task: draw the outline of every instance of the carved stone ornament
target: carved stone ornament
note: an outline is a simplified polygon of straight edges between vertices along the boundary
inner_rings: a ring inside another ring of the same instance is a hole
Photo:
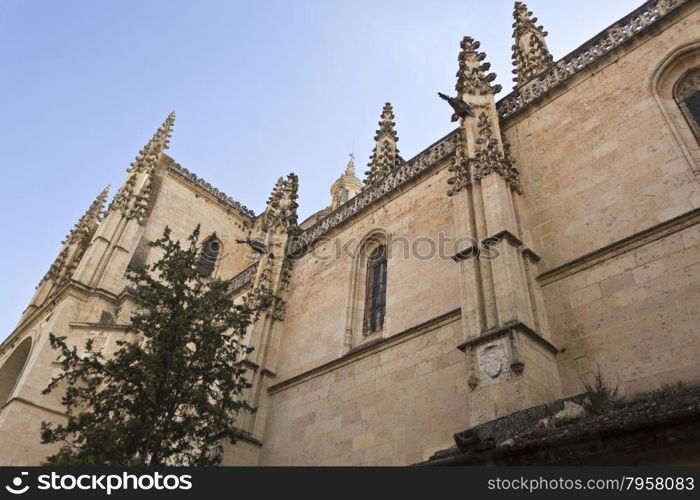
[[[470,169],[470,162],[467,156],[466,149],[464,146],[465,141],[460,139],[455,151],[452,163],[448,170],[452,175],[447,181],[450,187],[448,192],[448,196],[452,197],[461,191],[468,188],[472,185]],[[460,137],[464,135],[464,131],[460,129],[459,132]]]
[[[477,355],[480,378],[483,384],[487,385],[505,376],[508,370],[508,355],[505,343],[502,341],[482,346],[478,350]]]
[[[369,169],[366,173],[365,188],[374,184],[384,178],[397,168],[406,163],[400,155],[397,147],[398,137],[395,126],[393,109],[391,103],[385,103],[379,124],[379,128],[376,132],[375,138],[376,144],[371,156],[368,165]]]
[[[513,36],[514,40],[513,51],[513,64],[516,68],[513,72],[517,76],[513,79],[517,84],[521,85],[548,69],[553,63],[553,58],[547,47],[545,39],[547,35],[543,27],[535,24],[537,20],[523,2],[516,2],[514,12],[515,23],[513,25],[514,31]]]
[[[257,271],[257,264],[253,264],[241,272],[232,279],[229,288],[229,293],[233,293],[246,287],[250,285],[254,278]]]
[[[280,177],[277,182],[268,200],[266,209],[257,222],[259,228],[264,232],[268,232],[282,230],[291,235],[296,235],[299,231],[297,211],[298,205],[296,201],[298,197],[298,178],[296,174],[290,173],[286,179]]]
[[[161,126],[131,164],[127,172],[129,176],[127,180],[117,193],[108,210],[119,210],[123,212],[128,220],[136,220],[140,225],[144,224],[150,206],[152,187],[152,177],[155,169],[163,154],[168,148],[176,113],[171,112]]]
[[[560,61],[556,63],[543,73],[530,81],[498,102],[498,109],[500,117],[504,119],[517,113],[531,103],[580,72],[635,36],[649,28],[673,11],[690,0],[658,0],[649,1],[614,25],[601,35]]]
[[[297,243],[299,246],[294,254],[295,257],[300,257],[303,253],[302,249],[308,249],[311,244],[323,236],[326,232],[343,223],[365,208],[401,186],[453,153],[459,141],[455,131],[408,162],[401,165],[380,180],[370,186],[366,186],[362,192],[305,230],[299,235]]]
[[[273,296],[270,288],[263,286],[258,286],[249,291],[250,292],[243,297],[243,301],[246,306],[252,309],[259,310],[266,310],[269,306]]]
[[[230,209],[251,220],[255,218],[255,213],[251,210],[238,202],[225,193],[216,188],[212,185],[177,163],[174,162],[169,165],[169,170],[187,180],[193,184],[199,187],[212,196],[223,205]]]
[[[279,297],[275,297],[272,309],[272,316],[275,320],[282,321],[285,319],[287,310],[287,304],[284,300]]]
[[[479,135],[475,142],[479,146],[474,163],[475,165],[474,180],[481,180],[493,173],[497,173],[508,183],[511,188],[517,192],[522,193],[522,189],[517,168],[513,167],[513,161],[510,156],[509,149],[504,146],[504,152],[499,151],[499,140],[494,137],[491,123],[486,113],[480,113],[478,125]]]
[[[457,73],[457,81],[456,88],[459,98],[463,98],[464,94],[475,95],[482,95],[495,94],[499,93],[503,88],[499,85],[490,85],[497,78],[494,73],[487,73],[491,66],[489,62],[482,62],[486,56],[484,52],[477,52],[480,46],[479,42],[470,37],[464,37],[461,43],[462,50],[459,55],[459,69]]]
[[[104,332],[92,332],[89,337],[93,343],[92,348],[93,346],[93,352],[101,352],[105,346],[107,341],[108,335]]]

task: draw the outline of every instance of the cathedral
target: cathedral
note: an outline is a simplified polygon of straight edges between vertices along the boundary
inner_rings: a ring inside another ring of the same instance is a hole
[[[47,339],[50,332],[81,348],[89,338],[108,356],[119,340],[133,340],[128,321],[136,305],[124,275],[129,265],[144,265],[158,258],[147,243],[161,236],[166,225],[182,241],[200,224],[208,260],[200,267],[203,275],[231,280],[230,294],[238,301],[254,301],[266,290],[274,297],[245,339],[255,350],[243,360],[251,385],[245,397],[256,410],[239,418],[244,437],[225,448],[223,465],[398,465],[570,463],[700,464],[700,162],[700,2],[696,0],[650,0],[558,61],[548,51],[546,32],[524,3],[515,2],[513,41],[514,89],[504,97],[478,40],[466,35],[456,48],[456,92],[436,100],[456,127],[412,158],[402,158],[398,147],[400,128],[389,102],[380,111],[375,143],[363,180],[353,156],[330,189],[329,205],[303,221],[297,218],[298,175],[288,173],[273,186],[265,211],[257,215],[166,155],[176,115],[169,115],[127,170],[126,179],[111,198],[106,187],[72,229],[16,326],[0,347],[0,464],[39,465],[57,446],[40,444],[40,422],[63,419],[60,393],[41,394],[61,366]],[[629,402],[601,415],[586,413],[587,389],[596,378],[614,386]],[[664,387],[687,387],[664,398]],[[561,421],[560,427],[542,427],[542,421]],[[634,399],[657,391],[656,399]]]

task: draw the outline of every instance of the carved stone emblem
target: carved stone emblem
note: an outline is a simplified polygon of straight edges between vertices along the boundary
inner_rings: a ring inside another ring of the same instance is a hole
[[[479,369],[482,381],[487,384],[503,377],[507,370],[507,366],[508,356],[506,351],[506,347],[503,342],[497,342],[485,346],[478,350]]]

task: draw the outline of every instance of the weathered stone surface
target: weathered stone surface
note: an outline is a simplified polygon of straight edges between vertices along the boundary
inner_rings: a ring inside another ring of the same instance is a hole
[[[330,204],[299,225],[296,219],[298,178],[293,174],[277,183],[264,214],[256,215],[164,154],[173,120],[169,118],[136,159],[104,219],[92,209],[73,234],[15,330],[0,348],[0,436],[2,465],[38,464],[49,452],[37,443],[41,420],[62,418],[59,395],[40,395],[57,368],[46,338],[50,331],[81,347],[90,336],[100,341],[107,356],[117,340],[138,341],[127,334],[128,318],[136,305],[123,277],[127,265],[140,265],[157,259],[145,243],[160,236],[166,224],[182,240],[199,224],[204,239],[215,232],[223,248],[212,275],[233,280],[230,291],[237,301],[256,300],[269,291],[273,300],[262,321],[250,329],[246,341],[256,349],[244,363],[254,386],[246,393],[258,411],[240,419],[247,438],[226,449],[225,464],[298,465],[400,465],[421,462],[436,454],[433,463],[583,463],[608,457],[644,461],[643,451],[635,451],[643,428],[652,438],[648,445],[663,450],[673,438],[697,445],[697,429],[682,419],[696,411],[671,402],[635,404],[612,415],[579,416],[581,381],[600,371],[629,395],[678,381],[700,383],[700,300],[700,145],[677,99],[690,93],[700,60],[698,1],[650,1],[575,52],[548,68],[541,29],[520,19],[519,90],[495,104],[496,83],[474,38],[462,39],[457,88],[463,111],[456,116],[461,126],[406,162],[398,154],[392,108],[385,108],[370,165],[370,180],[363,189],[350,166],[332,187]],[[366,336],[361,328],[367,293],[366,253],[386,243],[392,249],[387,261],[385,320],[382,330]],[[555,422],[552,435],[523,437],[544,418]],[[659,455],[668,463],[691,462],[694,458]],[[461,453],[448,449],[458,430]],[[252,255],[255,244],[267,251]]]
[[[457,447],[440,451],[421,465],[507,465],[511,466],[534,465],[632,465],[697,464],[700,458],[696,444],[700,438],[700,386],[686,389],[669,390],[624,403],[601,415],[581,416],[572,420],[559,420],[558,424],[543,430],[532,424],[536,415],[551,414],[552,409],[564,405],[579,405],[569,400],[530,409],[455,435]],[[494,445],[499,439],[508,437],[498,446]]]

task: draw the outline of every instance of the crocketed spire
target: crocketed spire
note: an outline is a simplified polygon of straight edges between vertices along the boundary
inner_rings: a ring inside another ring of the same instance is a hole
[[[139,153],[135,160],[131,163],[128,171],[138,173],[146,171],[155,166],[163,152],[168,149],[174,123],[175,119],[175,112],[173,111],[167,117],[163,124],[160,126],[151,139]]]
[[[102,219],[104,206],[111,186],[107,185],[101,192],[74,226],[62,243],[63,246],[58,256],[36,288],[46,281],[53,280],[57,286],[64,283],[71,278],[73,273],[89,244]]]
[[[375,183],[384,177],[396,167],[406,163],[401,157],[397,148],[398,136],[395,129],[394,115],[392,105],[387,102],[384,106],[379,124],[379,128],[376,132],[375,138],[376,144],[374,148],[368,165],[369,169],[366,173],[365,187]]]
[[[474,95],[479,95],[496,94],[502,90],[501,85],[491,85],[497,76],[493,73],[487,73],[491,66],[489,62],[481,62],[486,58],[486,54],[478,51],[480,43],[471,37],[465,36],[461,43],[462,50],[459,55],[459,69],[457,73],[457,82],[456,89],[458,93],[458,97],[462,98],[465,94]]]
[[[298,227],[297,209],[298,189],[299,185],[298,176],[293,173],[289,173],[286,179],[281,176],[276,183],[268,200],[266,210],[261,216],[259,223],[259,228],[264,232],[274,231],[280,227],[287,232],[295,232]]]
[[[175,119],[175,112],[171,112],[149,141],[140,152],[127,170],[128,177],[115,196],[108,210],[122,210],[128,219],[135,219],[140,224],[144,224],[149,207],[151,194],[152,174],[165,151],[168,149],[170,139]]]
[[[537,19],[527,7],[523,2],[515,2],[514,13],[513,36],[514,40],[512,60],[515,68],[512,72],[516,75],[514,80],[518,86],[522,85],[543,72],[551,66],[554,60],[548,49],[545,39],[547,33],[542,26],[536,26]]]

